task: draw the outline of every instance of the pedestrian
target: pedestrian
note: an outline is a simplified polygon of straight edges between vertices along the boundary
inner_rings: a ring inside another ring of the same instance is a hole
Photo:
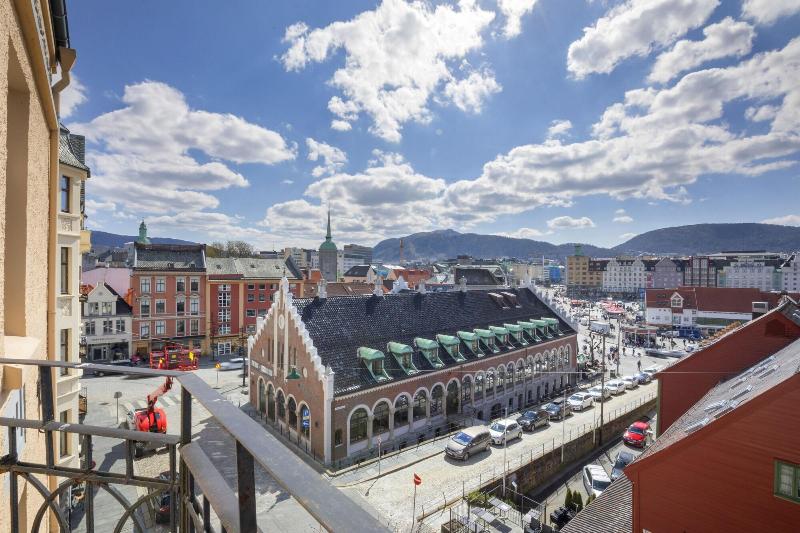
[[[637,361],[637,368],[640,373],[641,371],[641,361],[639,361],[641,360]]]

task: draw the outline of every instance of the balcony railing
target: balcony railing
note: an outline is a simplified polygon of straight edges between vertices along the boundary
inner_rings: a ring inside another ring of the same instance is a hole
[[[25,478],[44,499],[33,519],[31,530],[36,532],[48,508],[52,512],[61,531],[68,532],[69,526],[62,510],[57,504],[58,498],[78,483],[86,483],[84,502],[86,532],[95,532],[94,490],[106,489],[125,509],[116,523],[115,533],[121,531],[128,521],[132,521],[135,531],[145,532],[147,528],[137,510],[166,491],[177,505],[170,505],[169,529],[174,532],[214,531],[214,524],[218,523],[223,531],[247,533],[259,531],[256,515],[255,461],[324,528],[330,531],[388,531],[378,520],[324,479],[298,456],[194,374],[186,372],[80,363],[0,358],[0,364],[39,366],[38,386],[41,410],[41,420],[0,418],[0,426],[8,427],[8,454],[0,458],[0,475],[9,477],[11,533],[19,533],[20,521],[18,478]],[[169,376],[181,384],[180,435],[162,434],[78,424],[66,424],[54,421],[53,402],[53,375],[55,366],[112,372],[146,377]],[[193,399],[206,409],[213,420],[235,441],[236,463],[236,487],[232,490],[216,466],[196,441],[192,443],[192,403]],[[139,476],[134,473],[134,452],[137,442],[167,448],[169,455],[169,475],[156,478]],[[118,439],[125,443],[125,474],[95,466],[91,451],[92,437]],[[75,433],[82,439],[84,454],[80,468],[57,466],[54,456],[54,433]],[[46,434],[44,463],[22,462],[17,453],[17,428],[29,428]],[[129,502],[115,486],[130,485],[146,488],[149,492],[134,502]],[[34,474],[66,478],[57,488],[51,492]]]

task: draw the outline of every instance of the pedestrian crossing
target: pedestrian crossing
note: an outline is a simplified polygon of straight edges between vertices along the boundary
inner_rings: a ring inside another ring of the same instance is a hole
[[[162,407],[170,407],[180,404],[180,399],[177,394],[163,395],[158,400],[158,404]],[[142,399],[131,402],[127,401],[120,404],[126,413],[138,409],[142,409],[147,407],[147,403],[146,399]]]

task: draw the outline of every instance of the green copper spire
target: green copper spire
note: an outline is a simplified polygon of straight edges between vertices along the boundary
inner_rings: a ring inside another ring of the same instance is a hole
[[[150,244],[151,242],[147,235],[147,227],[143,219],[142,220],[139,227],[139,236],[136,243],[145,244]]]
[[[331,232],[330,211],[330,208],[329,207],[327,214],[327,224],[326,241],[331,241],[332,237]]]
[[[327,229],[325,241],[321,245],[319,249],[321,251],[336,251],[337,249],[335,244],[332,240],[331,225],[330,213],[330,209],[328,209],[327,222]]]

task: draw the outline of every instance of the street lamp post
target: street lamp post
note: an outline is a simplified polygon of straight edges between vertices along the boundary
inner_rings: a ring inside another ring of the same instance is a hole
[[[564,387],[564,396],[562,408],[563,409],[562,414],[562,437],[561,458],[561,462],[564,463],[565,445],[565,430],[566,420],[567,412],[566,414],[567,404],[567,387]]]
[[[503,442],[503,478],[502,486],[503,494],[504,498],[506,494],[506,469],[507,461],[506,463],[507,445],[507,426],[504,421]],[[505,418],[509,417],[508,416],[508,407],[505,407]]]

